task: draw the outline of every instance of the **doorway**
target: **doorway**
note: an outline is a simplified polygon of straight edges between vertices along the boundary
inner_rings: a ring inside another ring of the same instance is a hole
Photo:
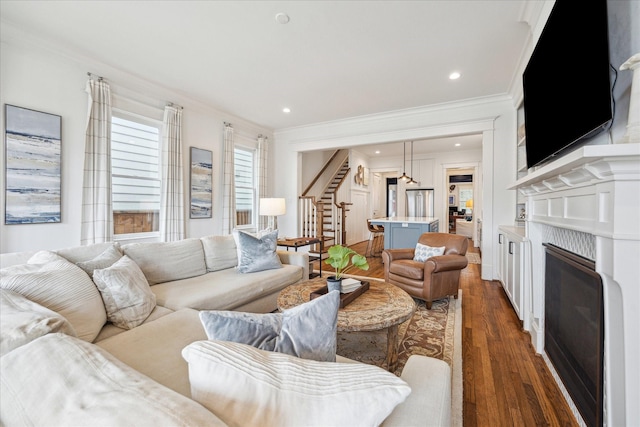
[[[454,234],[463,235],[473,240],[473,243],[476,247],[480,245],[480,239],[479,234],[481,219],[479,214],[481,203],[479,190],[480,186],[479,180],[478,169],[475,165],[461,165],[450,165],[445,168],[445,181],[447,190],[446,199],[447,212],[448,216],[447,226],[449,234]]]

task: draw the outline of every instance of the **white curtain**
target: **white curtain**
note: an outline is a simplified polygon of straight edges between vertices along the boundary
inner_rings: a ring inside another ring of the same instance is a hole
[[[81,238],[82,245],[112,241],[113,237],[113,225],[111,187],[111,97],[109,84],[101,79],[97,80],[89,79],[86,85],[86,91],[88,95],[88,109],[85,140],[85,152],[83,182]]]
[[[236,226],[235,186],[234,175],[234,131],[231,124],[225,123],[224,134],[224,157],[223,172],[224,176],[223,207],[223,234],[230,234]]]
[[[267,197],[267,174],[268,166],[267,168],[268,150],[268,138],[258,135],[258,146],[257,153],[258,163],[257,167],[258,179],[258,191],[257,200]],[[268,224],[268,217],[258,215],[258,230],[263,230],[267,228]]]
[[[162,241],[175,241],[183,239],[185,234],[183,184],[182,151],[182,107],[166,106],[164,113],[162,139],[162,168],[161,183],[160,236]]]

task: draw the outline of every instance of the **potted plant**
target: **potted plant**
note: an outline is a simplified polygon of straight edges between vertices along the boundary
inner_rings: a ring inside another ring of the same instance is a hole
[[[327,284],[329,292],[335,289],[340,290],[343,276],[347,271],[353,268],[357,268],[363,270],[368,270],[369,266],[365,257],[359,254],[353,250],[347,247],[339,245],[333,245],[327,250],[328,257],[324,262],[335,269],[335,275],[327,277]]]

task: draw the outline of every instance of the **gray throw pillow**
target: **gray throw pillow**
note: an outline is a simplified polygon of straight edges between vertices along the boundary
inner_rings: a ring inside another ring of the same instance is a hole
[[[246,273],[255,272],[272,269],[282,268],[282,264],[276,252],[278,231],[275,230],[258,238],[241,231],[237,231],[238,241],[238,251],[239,255],[238,266],[239,273]]]
[[[122,258],[122,254],[115,245],[109,247],[103,252],[101,254],[90,260],[82,262],[75,263],[86,272],[89,276],[93,278],[93,274],[94,270],[104,269],[110,267],[115,263]]]
[[[230,341],[249,345],[263,350],[279,352],[310,360],[336,362],[336,344],[337,318],[340,299],[339,291],[334,291],[281,313],[256,314],[230,311],[200,311],[199,315],[209,340]]]
[[[140,268],[132,259],[125,255],[108,268],[94,270],[93,279],[101,294],[107,314],[107,318],[116,326],[125,329],[132,329],[144,322],[156,306],[156,298],[150,287],[144,274]]]

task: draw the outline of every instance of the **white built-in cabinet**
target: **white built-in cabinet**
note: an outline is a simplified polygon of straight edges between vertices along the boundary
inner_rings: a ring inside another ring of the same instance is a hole
[[[531,299],[530,284],[530,245],[529,241],[524,234],[524,227],[499,226],[498,231],[498,249],[499,253],[498,258],[498,277],[518,317],[523,323],[523,328],[528,329],[529,323],[529,307]]]
[[[521,104],[517,110],[517,143],[516,166],[517,167],[516,180],[522,178],[527,175],[528,171],[526,157],[526,141],[524,117],[524,108]],[[526,216],[526,210],[525,197],[521,192],[516,190],[516,192],[515,225],[524,227],[524,223]]]

